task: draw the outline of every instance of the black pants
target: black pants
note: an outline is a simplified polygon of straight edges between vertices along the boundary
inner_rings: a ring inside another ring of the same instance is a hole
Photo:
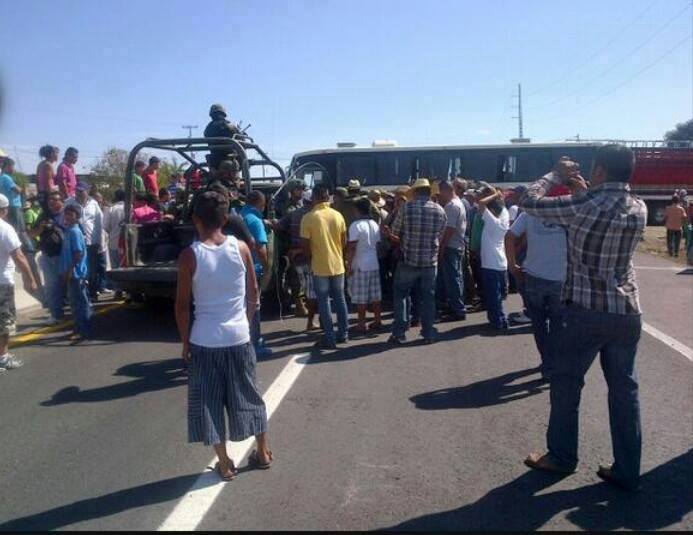
[[[88,276],[88,294],[91,299],[97,299],[97,292],[103,289],[106,268],[105,255],[100,252],[101,245],[88,245],[87,250]]]
[[[667,229],[666,233],[667,243],[667,247],[669,256],[679,256],[679,252],[682,235],[682,230],[671,230]]]

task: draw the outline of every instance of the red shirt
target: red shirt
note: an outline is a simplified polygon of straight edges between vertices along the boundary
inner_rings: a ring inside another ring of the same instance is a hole
[[[142,174],[142,178],[147,192],[158,196],[158,190],[159,192],[158,183],[158,174],[156,170],[151,170],[151,171],[147,168]]]

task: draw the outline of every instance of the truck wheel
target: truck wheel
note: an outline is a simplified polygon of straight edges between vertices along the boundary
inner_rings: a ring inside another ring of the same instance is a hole
[[[664,215],[666,207],[666,203],[657,202],[653,203],[647,203],[648,213],[648,224],[655,226],[660,226],[664,224]]]

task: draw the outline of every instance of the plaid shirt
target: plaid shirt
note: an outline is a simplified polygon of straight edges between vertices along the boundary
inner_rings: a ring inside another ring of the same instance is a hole
[[[442,207],[428,198],[418,198],[406,203],[400,209],[392,227],[392,233],[399,236],[404,264],[415,267],[429,267],[437,265],[439,244],[439,239],[446,223],[446,216]]]
[[[634,251],[643,234],[647,218],[647,210],[644,202],[631,193],[629,184],[617,182],[607,182],[593,188],[583,194],[550,198],[542,198],[553,186],[560,182],[559,178],[550,173],[531,186],[518,203],[528,214],[536,216],[548,222],[560,224],[567,228],[568,248],[568,263],[566,280],[563,290],[563,299],[591,310],[619,314],[641,314],[638,289],[632,259]]]

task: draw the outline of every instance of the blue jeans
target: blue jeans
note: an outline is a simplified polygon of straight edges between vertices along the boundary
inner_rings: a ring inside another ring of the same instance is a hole
[[[76,332],[87,338],[91,336],[91,320],[92,310],[87,291],[87,282],[83,279],[77,279],[71,278],[68,284],[68,291],[71,309],[72,314]]]
[[[329,343],[334,343],[335,339],[334,326],[332,318],[332,310],[330,302],[331,297],[335,307],[337,316],[337,336],[339,340],[343,340],[347,338],[348,326],[348,313],[344,290],[344,274],[335,276],[321,276],[313,275],[314,287],[318,302],[319,314],[321,323],[324,330],[325,341]]]
[[[492,326],[499,328],[507,328],[507,319],[504,312],[502,301],[503,289],[505,286],[505,271],[482,268],[483,296],[487,312],[487,317]]]
[[[50,257],[42,253],[39,259],[40,268],[42,272],[44,281],[45,303],[53,318],[59,320],[64,317],[63,307],[65,292],[64,283],[59,271],[59,255]]]
[[[443,252],[439,279],[442,279],[443,287],[443,294],[446,298],[449,307],[454,315],[459,316],[465,316],[464,293],[463,265],[464,251],[446,247]]]
[[[408,325],[407,297],[412,293],[412,298],[418,297],[418,309],[420,314],[421,328],[421,334],[426,339],[435,339],[436,332],[434,328],[435,312],[435,298],[436,266],[426,267],[413,267],[400,262],[394,277],[394,297],[393,301],[394,313],[393,335],[400,338],[405,336]]]
[[[640,315],[622,315],[588,310],[572,304],[563,309],[559,328],[556,333],[558,342],[550,390],[551,410],[547,438],[548,451],[553,460],[562,466],[572,470],[577,464],[579,404],[585,376],[598,353],[608,388],[608,403],[614,463],[614,475],[627,486],[636,487],[639,478],[641,455],[641,431],[637,375],[635,371],[636,352],[641,333],[642,320]]]
[[[553,281],[535,277],[525,273],[522,292],[532,323],[535,341],[542,360],[541,370],[543,376],[550,377],[552,371],[556,350],[555,346],[556,342],[555,332],[559,327],[560,322],[562,281]]]

